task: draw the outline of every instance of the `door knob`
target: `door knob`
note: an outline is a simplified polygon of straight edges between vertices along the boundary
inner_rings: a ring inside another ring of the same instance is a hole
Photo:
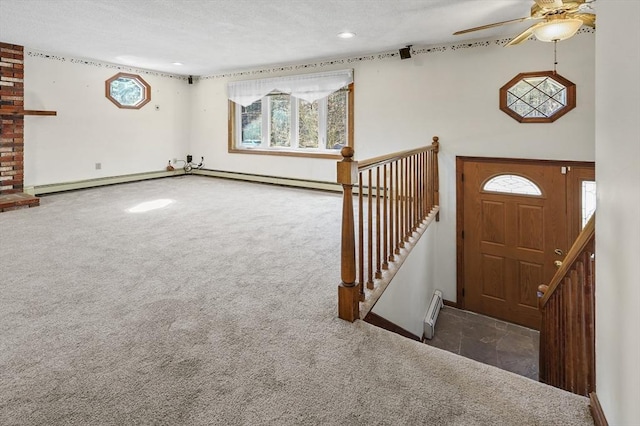
[[[559,256],[565,255],[564,254],[564,253],[561,249],[557,248],[554,251],[555,254]]]
[[[562,266],[563,262],[559,260],[555,260],[557,261],[554,261],[554,265],[558,268],[560,268]]]

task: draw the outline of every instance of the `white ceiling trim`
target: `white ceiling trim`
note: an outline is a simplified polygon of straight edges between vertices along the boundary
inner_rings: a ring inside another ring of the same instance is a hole
[[[255,77],[291,71],[292,72],[320,70],[326,67],[334,67],[338,65],[349,65],[360,62],[395,59],[399,58],[398,50],[379,52],[379,53],[332,59],[314,62],[277,66],[230,72],[219,73],[202,76],[193,76],[193,80],[201,80],[227,78]],[[25,55],[41,59],[52,60],[127,72],[188,81],[188,76],[134,67],[91,59],[74,57],[46,52],[25,47]],[[411,47],[411,56],[416,56],[475,48],[484,48],[496,45],[503,46],[511,40],[510,38],[502,38],[438,45],[439,46]],[[576,36],[595,33],[595,29],[588,27],[581,27]],[[533,39],[527,42],[540,42]]]
[[[179,80],[187,80],[188,76],[138,68],[136,67],[130,67],[123,65],[89,59],[76,58],[55,54],[51,54],[33,49],[25,48],[24,51],[25,55],[36,58],[58,61],[91,66],[101,68],[138,74],[153,75],[153,76],[169,78]]]
[[[340,65],[351,65],[359,62],[383,60],[396,59],[400,56],[398,50],[393,50],[371,54],[306,63],[295,64],[252,69],[232,72],[227,72],[195,77],[200,80],[227,78],[250,77],[261,76],[291,71],[311,71],[328,67],[334,67]],[[454,51],[463,49],[482,48],[493,46],[505,46],[512,38],[503,38],[501,39],[491,39],[469,42],[446,44],[437,46],[419,47],[411,47],[411,53],[412,57],[416,56]],[[588,27],[582,27],[575,36],[586,34],[591,34],[595,33],[595,29]],[[529,42],[543,43],[533,38]]]

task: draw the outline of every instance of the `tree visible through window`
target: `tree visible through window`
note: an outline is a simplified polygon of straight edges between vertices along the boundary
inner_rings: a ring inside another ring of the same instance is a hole
[[[291,123],[290,119],[291,113],[291,104],[289,95],[277,95],[275,96],[268,97],[269,101],[268,105],[270,110],[270,146],[279,147],[291,147]]]
[[[520,73],[500,89],[500,109],[515,119],[520,122],[553,122],[576,106],[576,89],[575,84],[552,71]]]
[[[350,87],[346,87],[311,103],[287,94],[272,93],[245,107],[231,102],[231,112],[234,116],[230,144],[230,151],[249,151],[281,153],[306,155],[329,154],[333,156],[339,155],[339,150],[346,145],[350,145],[349,131]]]
[[[242,108],[241,115],[241,127],[242,131],[241,138],[243,145],[260,145],[262,140],[262,113],[261,100],[258,100],[248,107]]]
[[[298,143],[300,148],[319,148],[319,105],[317,100],[312,103],[300,100],[298,106],[299,106],[298,117]]]
[[[138,75],[125,73],[118,73],[105,82],[105,94],[108,99],[120,108],[131,109],[139,109],[151,100],[151,89],[148,83]]]

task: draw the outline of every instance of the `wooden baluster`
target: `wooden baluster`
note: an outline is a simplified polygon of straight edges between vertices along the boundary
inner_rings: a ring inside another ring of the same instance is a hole
[[[407,157],[407,168],[405,172],[405,178],[407,181],[407,209],[406,213],[407,222],[407,226],[405,230],[407,234],[405,241],[409,241],[409,236],[413,227],[412,218],[413,203],[411,198],[411,194],[413,183],[411,180],[411,169],[412,157]]]
[[[580,361],[578,349],[579,345],[578,343],[580,335],[579,334],[579,324],[577,320],[580,313],[577,301],[579,298],[579,278],[577,273],[577,269],[573,269],[571,273],[571,304],[573,307],[569,313],[571,324],[571,334],[569,335],[571,350],[570,356],[573,360],[570,366],[569,375],[570,373],[570,391],[578,394],[579,390],[576,373],[579,369],[579,361]],[[579,268],[579,263],[575,265]]]
[[[427,180],[426,174],[427,170],[426,166],[425,161],[427,155],[427,151],[420,154],[420,215],[422,219],[426,218],[427,214],[425,203],[426,198],[425,195],[425,187]]]
[[[551,345],[550,334],[546,334],[542,337],[542,330],[540,334],[539,351],[540,362],[539,377],[539,381],[548,384],[550,372],[548,350]],[[542,312],[543,318],[543,325],[545,325],[544,331],[551,328],[551,324],[552,318],[550,314],[551,308],[551,300]],[[541,363],[543,359],[545,363]]]
[[[408,179],[408,159],[405,157],[403,160],[403,174],[402,178],[403,182],[403,206],[402,227],[403,229],[401,242],[403,247],[404,247],[407,240],[408,230],[408,212],[409,208],[408,187],[409,182]]]
[[[412,235],[413,229],[413,177],[412,179],[413,171],[413,157],[407,157],[407,208],[407,241],[409,240],[409,236]]]
[[[575,317],[576,339],[575,343],[576,361],[577,365],[574,372],[574,376],[576,383],[577,393],[584,395],[587,389],[586,378],[586,348],[584,344],[585,340],[585,330],[584,326],[585,322],[585,302],[584,298],[585,282],[586,252],[580,256],[580,262],[576,264],[577,280],[576,302],[577,312]]]
[[[398,248],[396,252],[398,254],[400,253],[399,248],[404,247],[404,193],[404,159],[400,159],[398,162],[399,179],[398,182],[399,187],[398,190],[398,223],[399,221],[398,230]]]
[[[551,346],[551,334],[547,334],[543,340],[541,335],[540,348],[540,353],[543,354],[544,362],[544,371],[541,370],[542,373],[539,380],[545,383],[549,383],[550,366],[549,365],[549,354],[545,349]],[[545,310],[546,324],[545,330],[549,331],[552,327],[552,317],[550,314],[551,309],[549,308]],[[542,345],[544,339],[544,348]]]
[[[434,209],[432,208],[436,205],[435,198],[435,182],[434,178],[435,172],[435,168],[434,166],[436,161],[435,152],[431,150],[430,166],[431,170],[430,183],[430,196],[431,200],[430,209]]]
[[[423,165],[424,169],[423,174],[424,178],[423,189],[423,204],[424,216],[426,217],[429,213],[431,209],[429,205],[429,194],[430,174],[429,159],[432,151],[425,151],[423,158]]]
[[[395,230],[394,251],[395,255],[400,253],[401,226],[400,225],[401,209],[400,209],[402,188],[401,183],[399,179],[400,174],[399,170],[401,166],[401,162],[402,161],[398,160],[394,163],[396,164],[395,171],[395,181],[396,185],[395,196]]]
[[[390,180],[389,189],[389,246],[388,261],[393,262],[395,258],[395,226],[396,222],[395,209],[395,197],[397,196],[396,189],[397,183],[397,179],[394,179],[394,174],[397,167],[396,163],[391,161],[390,165],[389,180]]]
[[[405,163],[404,170],[405,191],[404,192],[404,231],[403,236],[404,234],[403,242],[408,242],[409,238],[411,225],[410,224],[410,213],[411,209],[410,190],[410,170],[410,159],[407,157],[404,162]]]
[[[588,252],[589,258],[587,263],[588,269],[586,275],[587,280],[586,285],[585,296],[587,300],[585,318],[586,316],[586,322],[587,335],[586,339],[588,366],[587,378],[588,386],[588,393],[596,391],[595,360],[595,258],[594,254],[595,250],[595,244],[593,236],[590,243],[591,248]]]
[[[380,168],[379,165],[376,169],[376,236],[376,269],[375,278],[379,280],[382,276],[381,267],[382,260],[381,262],[381,202],[380,186],[381,182],[380,175]]]
[[[368,178],[367,185],[368,189],[367,200],[368,204],[367,209],[368,234],[367,235],[367,261],[368,259],[367,268],[367,288],[372,290],[374,286],[373,279],[373,230],[374,226],[373,221],[373,206],[372,169],[368,169]]]
[[[574,380],[574,371],[576,367],[575,338],[577,334],[577,330],[575,330],[575,322],[576,310],[575,301],[577,296],[576,292],[577,276],[575,270],[572,270],[567,283],[565,284],[568,298],[568,303],[565,310],[566,314],[566,319],[568,327],[568,334],[564,336],[567,340],[567,355],[565,361],[565,374],[567,382],[565,389],[575,393],[576,391],[576,384]]]
[[[432,150],[425,152],[424,166],[425,164],[425,189],[424,187],[425,192],[424,196],[425,210],[425,214],[427,215],[431,212],[430,199],[430,193],[429,191],[431,178],[430,175],[431,171],[430,164],[430,159],[432,154]]]
[[[426,152],[425,159],[425,165],[426,169],[425,174],[426,179],[425,188],[425,209],[427,215],[432,209],[431,202],[431,186],[432,182],[431,173],[431,158],[433,154],[431,150]]]
[[[551,365],[553,375],[550,379],[550,384],[554,386],[559,386],[560,382],[558,375],[558,368],[560,363],[558,360],[562,359],[561,346],[561,341],[556,337],[562,333],[561,327],[560,314],[561,296],[562,294],[559,288],[557,292],[554,296],[555,301],[554,306],[553,319],[556,327],[553,332],[554,337],[553,341],[554,345],[551,347],[555,350],[551,354],[552,358],[550,366]]]
[[[337,164],[337,182],[342,185],[343,189],[342,227],[341,250],[341,283],[338,289],[338,313],[340,318],[352,322],[359,318],[359,298],[358,291],[355,281],[356,277],[355,252],[354,218],[353,201],[353,186],[357,181],[358,177],[357,170],[358,164],[353,159],[354,152],[352,147],[345,147],[340,151],[344,159]]]
[[[427,209],[430,213],[434,206],[434,182],[433,178],[434,172],[434,160],[435,154],[433,150],[430,150],[427,154],[428,179],[427,188]]]
[[[425,216],[424,211],[422,204],[422,187],[423,177],[422,158],[425,152],[421,152],[416,158],[416,162],[417,166],[416,171],[416,209],[418,221],[418,226],[421,224]]]
[[[389,223],[389,208],[388,208],[390,193],[390,184],[387,180],[387,163],[383,167],[384,180],[383,197],[383,256],[382,269],[387,270],[388,268],[389,250],[388,250],[390,226]]]
[[[417,222],[416,228],[421,222],[424,217],[422,213],[422,157],[423,153],[416,154],[416,186],[415,190],[416,198],[416,224]]]
[[[359,184],[358,207],[358,233],[359,237],[358,242],[359,246],[358,251],[359,276],[360,298],[360,302],[365,300],[364,282],[365,284],[364,275],[364,231],[363,192],[363,177],[362,173],[359,173]]]
[[[547,339],[548,337],[547,330],[549,326],[549,321],[548,310],[543,310],[542,315],[541,328],[539,346],[539,382],[547,383],[548,366],[547,365],[547,355],[545,350],[544,350],[547,346]]]
[[[419,215],[418,210],[419,203],[418,202],[418,163],[417,161],[419,156],[415,155],[411,157],[412,167],[412,222],[411,220],[412,225],[411,227],[414,233],[417,229]]]
[[[556,337],[565,335],[566,331],[565,311],[562,309],[564,306],[565,292],[564,285],[559,288],[558,299],[556,307],[559,324],[559,328],[556,332]],[[555,368],[557,377],[555,386],[564,387],[564,379],[562,375],[563,369],[559,366],[565,362],[565,340],[562,339],[558,339],[558,358],[556,361],[554,368]]]
[[[562,307],[564,306],[564,292],[562,286],[559,290],[556,302],[556,312],[558,324],[558,329],[555,330],[557,347],[558,359],[554,362],[555,380],[556,386],[563,386],[563,380],[561,375],[562,371],[561,366],[564,363],[565,353],[564,349],[565,347],[563,339],[558,339],[558,337],[566,334],[566,330]]]
[[[405,180],[406,184],[405,191],[405,236],[404,241],[407,242],[408,240],[408,235],[410,234],[411,230],[411,200],[410,196],[411,192],[411,181],[410,177],[411,173],[411,157],[405,157]]]
[[[409,214],[407,215],[408,221],[409,226],[407,228],[408,234],[411,235],[415,229],[415,198],[414,194],[415,178],[414,161],[415,157],[412,155],[411,157],[407,158],[407,160],[409,167],[407,167],[407,173],[409,177]]]
[[[433,165],[433,180],[434,190],[433,188],[434,194],[434,205],[440,206],[439,191],[439,178],[438,157],[439,149],[440,145],[438,136],[434,136],[432,145],[434,146]],[[437,212],[435,220],[439,222],[439,212]]]
[[[553,315],[554,327],[553,332],[554,336],[552,349],[554,349],[551,356],[555,355],[551,360],[551,366],[553,375],[551,379],[551,384],[556,387],[560,383],[559,372],[559,367],[562,361],[556,363],[556,356],[558,360],[562,359],[561,341],[556,337],[562,333],[561,311],[560,309],[562,300],[562,292],[558,291],[554,298],[554,306],[553,304],[554,311]]]
[[[425,160],[428,152],[423,152],[420,156],[420,215],[421,219],[425,219],[427,215],[427,211],[425,205],[425,185],[427,181],[426,169],[426,165]]]
[[[568,276],[564,281],[562,288],[562,302],[561,306],[562,324],[562,332],[561,336],[568,336],[571,331],[569,328],[569,314],[566,308],[567,305],[571,299],[569,296],[569,289],[571,285],[570,279]],[[561,340],[562,348],[562,365],[566,365],[569,352],[569,346],[566,337]],[[568,384],[567,373],[567,368],[562,368],[560,372],[562,380],[562,389],[567,389]]]

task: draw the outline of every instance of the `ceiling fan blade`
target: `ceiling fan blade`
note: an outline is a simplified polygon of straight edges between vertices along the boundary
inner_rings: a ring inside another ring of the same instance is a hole
[[[505,21],[485,25],[467,29],[455,32],[453,35],[458,35],[467,33],[475,31],[482,30],[499,26],[507,24],[514,23],[522,22],[526,20],[532,19],[530,16],[521,18]]]
[[[534,0],[537,5],[541,8],[548,9],[554,9],[559,8],[563,6],[563,1],[561,0]]]
[[[504,46],[511,46],[519,44],[525,41],[533,34],[533,30],[537,27],[543,24],[544,24],[544,22],[540,22],[533,25],[524,31],[514,38],[508,43]]]
[[[595,28],[596,15],[595,14],[587,13],[575,13],[577,14],[572,14],[568,16],[568,17],[582,20],[584,25],[591,26],[589,27]]]

